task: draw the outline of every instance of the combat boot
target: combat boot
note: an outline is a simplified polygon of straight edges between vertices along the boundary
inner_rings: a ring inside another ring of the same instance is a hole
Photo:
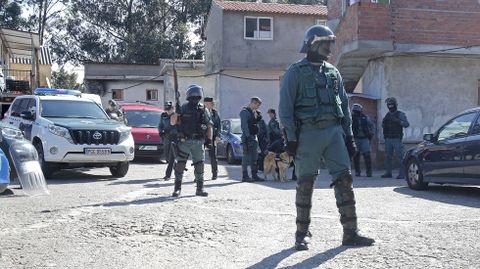
[[[263,181],[265,180],[263,179],[259,177],[258,178],[257,170],[258,169],[254,168],[252,170],[252,177],[253,181],[258,181],[256,182]]]
[[[306,233],[298,232],[298,230],[295,234],[295,250],[300,251],[307,250],[309,249],[308,245],[312,236],[310,232],[308,230]]]
[[[176,197],[180,196],[181,192],[181,181],[179,180],[175,180],[174,193],[173,191],[172,197]]]
[[[198,196],[207,197],[208,195],[208,193],[204,191],[203,184],[205,182],[198,180],[197,183],[196,190],[196,194],[194,195]]]
[[[364,236],[360,235],[357,230],[344,230],[343,238],[342,243],[343,246],[370,246],[374,244],[375,240],[371,238]]]
[[[211,180],[216,180],[217,178],[217,171],[212,171],[212,176]]]
[[[371,157],[370,153],[366,153],[364,154],[364,158],[366,169],[367,178],[368,177],[372,177],[372,164]]]
[[[251,182],[251,179],[248,174],[248,171],[243,171],[242,174],[242,182]]]

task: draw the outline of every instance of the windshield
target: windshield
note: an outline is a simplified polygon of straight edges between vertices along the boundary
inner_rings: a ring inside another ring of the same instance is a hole
[[[71,100],[41,100],[40,104],[41,108],[41,116],[44,117],[69,118],[80,118],[103,119],[108,119],[105,113],[96,103],[92,102],[79,101]]]
[[[158,128],[160,120],[160,117],[162,112],[158,111],[133,110],[129,110],[125,112],[127,124],[127,125],[132,127],[151,128]]]
[[[242,134],[241,125],[240,120],[232,120],[231,123],[231,133],[236,134]]]

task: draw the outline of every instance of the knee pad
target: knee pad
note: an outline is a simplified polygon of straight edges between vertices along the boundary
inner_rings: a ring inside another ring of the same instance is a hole
[[[194,173],[198,173],[197,174],[205,172],[204,171],[204,162],[202,161],[200,161],[192,164],[194,167]]]
[[[175,163],[175,167],[174,168],[175,172],[179,172],[183,173],[184,170],[186,166],[186,161],[179,161]]]

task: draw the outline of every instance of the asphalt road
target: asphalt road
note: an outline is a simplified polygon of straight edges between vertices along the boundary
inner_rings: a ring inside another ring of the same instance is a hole
[[[356,178],[354,182],[360,228],[363,233],[376,239],[376,246],[360,248],[341,247],[341,229],[332,189],[328,188],[329,182],[328,175],[323,170],[316,183],[313,206],[312,225],[313,240],[309,251],[296,252],[292,249],[295,229],[295,182],[282,183],[269,181],[260,183],[243,183],[239,182],[241,171],[238,165],[220,165],[219,180],[205,182],[209,198],[194,197],[193,166],[186,174],[181,198],[170,198],[174,182],[162,180],[166,166],[153,163],[133,163],[126,178],[111,179],[108,169],[76,170],[61,172],[48,181],[51,196],[27,197],[13,184],[14,196],[0,197],[0,268],[263,268],[480,268],[480,187],[435,186],[426,191],[411,191],[402,180],[379,178],[380,171],[372,178]],[[210,179],[210,169],[207,164],[206,179]]]

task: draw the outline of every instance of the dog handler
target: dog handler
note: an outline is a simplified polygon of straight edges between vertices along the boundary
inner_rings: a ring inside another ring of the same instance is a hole
[[[286,151],[294,157],[297,178],[296,199],[297,216],[296,220],[297,228],[295,236],[295,250],[307,250],[311,234],[309,230],[314,182],[318,172],[322,156],[332,178],[337,206],[340,214],[340,221],[343,227],[343,245],[356,246],[368,246],[373,244],[375,240],[359,235],[357,228],[357,220],[350,164],[350,157],[354,155],[356,150],[352,134],[352,124],[347,97],[339,71],[332,65],[326,62],[331,52],[330,48],[336,38],[333,33],[327,26],[313,25],[306,32],[300,52],[306,54],[305,58],[291,65],[287,71],[281,84],[279,111],[280,120],[284,127],[287,135],[287,142]]]

